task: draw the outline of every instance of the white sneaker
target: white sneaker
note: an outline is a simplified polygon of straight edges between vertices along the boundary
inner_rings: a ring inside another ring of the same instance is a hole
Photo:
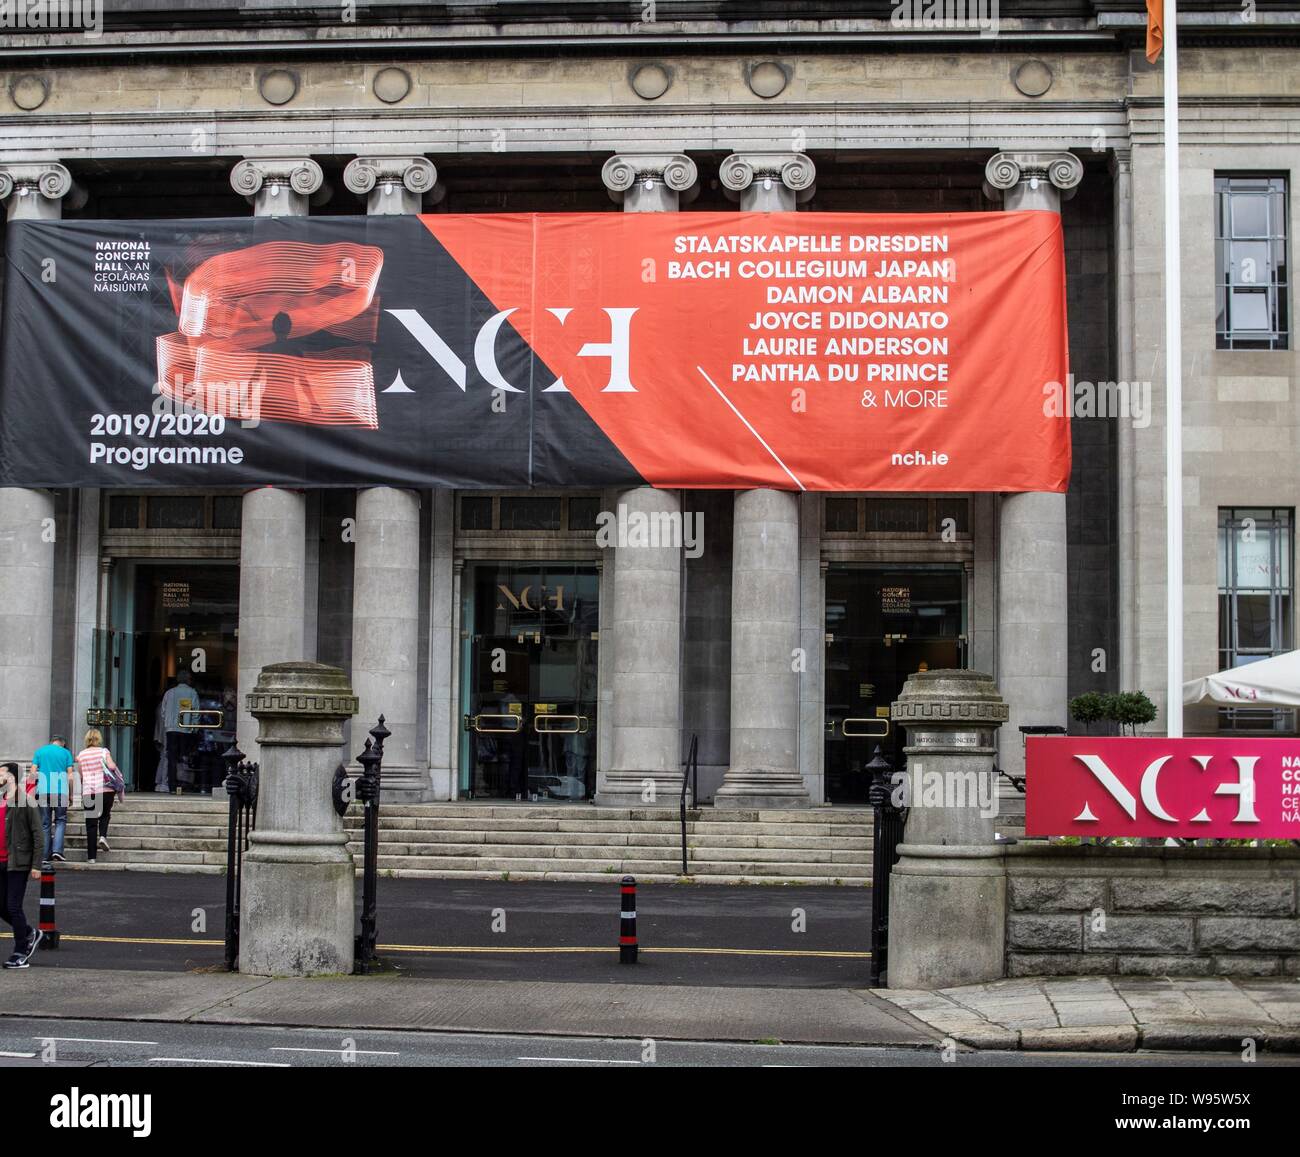
[[[98,849],[107,851],[111,850],[109,843],[104,837],[99,837],[97,845]]]

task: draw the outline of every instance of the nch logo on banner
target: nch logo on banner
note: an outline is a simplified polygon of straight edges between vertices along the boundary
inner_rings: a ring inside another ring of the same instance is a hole
[[[1029,737],[1026,744],[1026,832],[1032,836],[1054,835],[1207,838],[1296,838],[1300,833],[1300,742],[1294,739],[1114,737]]]

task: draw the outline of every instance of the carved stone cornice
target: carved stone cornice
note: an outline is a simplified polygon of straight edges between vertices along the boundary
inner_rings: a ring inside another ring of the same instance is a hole
[[[914,673],[908,677],[898,699],[891,706],[891,716],[895,722],[905,725],[916,724],[924,728],[939,727],[996,727],[1009,720],[1009,707],[1001,697],[991,675],[963,670],[939,670]]]
[[[815,195],[816,170],[811,158],[801,153],[754,153],[732,153],[720,165],[719,176],[729,199],[740,201],[743,208],[751,208],[750,201],[758,202],[753,207],[760,211],[783,208],[793,208],[796,203],[805,203]]]

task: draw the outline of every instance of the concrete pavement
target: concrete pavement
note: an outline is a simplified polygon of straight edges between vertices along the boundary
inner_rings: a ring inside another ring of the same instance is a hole
[[[1300,1053],[1300,980],[1277,978],[1066,977],[1017,979],[941,990],[875,990],[878,996],[955,1040],[976,1048],[1043,1050],[1217,1049],[1241,1052],[1251,1040],[1257,1050]]]

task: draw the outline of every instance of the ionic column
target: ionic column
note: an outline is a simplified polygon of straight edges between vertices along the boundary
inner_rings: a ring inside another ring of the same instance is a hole
[[[378,157],[359,157],[349,162],[344,173],[344,184],[354,194],[367,196],[367,213],[372,215],[420,214],[425,201],[434,202],[441,199],[444,189],[439,182],[435,166],[424,156],[382,156]]]
[[[239,696],[237,743],[252,761],[257,759],[257,725],[245,702],[264,666],[302,660],[308,654],[305,626],[305,608],[307,599],[306,496],[303,492],[265,487],[245,494],[242,505],[238,666]],[[324,178],[320,167],[310,158],[257,158],[238,161],[231,173],[231,186],[252,203],[255,216],[299,216],[308,214],[310,196],[320,190]]]
[[[739,202],[741,212],[795,211],[797,205],[807,202],[815,195],[815,168],[811,159],[801,153],[737,153],[726,157],[720,168],[720,178],[728,197]]]
[[[360,719],[373,721],[382,713],[393,736],[387,741],[383,781],[385,796],[396,795],[409,800],[431,796],[429,772],[416,766],[416,738],[419,702],[420,496],[413,490],[379,487],[357,491],[352,630],[352,684],[360,703]],[[359,157],[347,164],[343,183],[354,193],[367,195],[367,213],[374,216],[419,213],[423,196],[438,189],[436,169],[427,158],[416,156]]]
[[[1014,775],[1023,774],[1024,756],[1020,725],[1067,725],[1068,688],[1068,604],[1066,495],[1062,493],[1018,493],[1002,495],[999,534],[997,653],[997,685],[1009,708],[1009,723],[1001,732],[1000,767]],[[985,190],[991,198],[1001,198],[1007,211],[1040,210],[1059,213],[1062,199],[1071,195],[1083,176],[1082,163],[1070,153],[1001,153],[994,156],[986,165]]]
[[[799,496],[792,492],[763,489],[737,492],[734,497],[731,617],[730,765],[714,799],[715,806],[769,809],[809,806],[810,800],[799,769],[800,676],[808,664],[797,661],[800,638]],[[799,153],[737,153],[725,158],[719,175],[729,197],[745,212],[791,211],[814,194],[815,169],[810,159]]]
[[[614,547],[612,607],[600,641],[609,666],[611,747],[610,766],[601,769],[595,801],[600,806],[639,807],[651,802],[663,807],[675,804],[682,780],[680,720],[681,544]],[[628,212],[673,211],[696,189],[697,171],[694,162],[684,155],[619,154],[605,163],[601,176],[612,198]],[[619,493],[617,512],[630,526],[642,519],[681,518],[680,493],[643,486]]]
[[[693,160],[683,154],[640,154],[628,153],[613,156],[603,165],[601,176],[611,198],[628,212],[676,211],[684,203],[688,203],[698,194],[698,170]]]
[[[35,749],[50,739],[51,661],[54,626],[55,505],[50,491],[0,487],[0,705],[0,760],[29,761]],[[72,176],[64,166],[53,161],[0,165],[0,194],[9,220],[58,220],[61,216],[64,198],[73,193]]]

